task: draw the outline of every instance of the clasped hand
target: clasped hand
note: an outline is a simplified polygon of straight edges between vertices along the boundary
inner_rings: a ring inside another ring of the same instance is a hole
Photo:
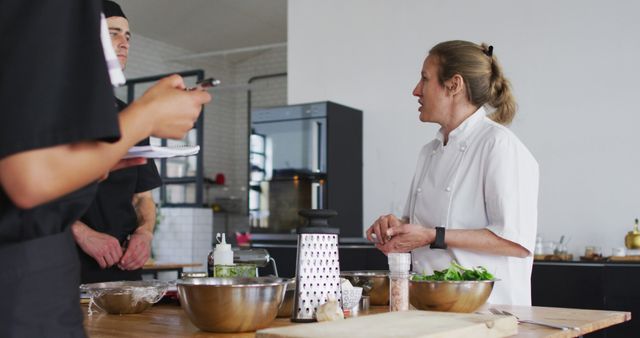
[[[375,243],[375,246],[385,254],[396,252],[409,252],[414,249],[427,245],[435,240],[431,230],[419,225],[406,223],[399,219],[393,215],[385,215],[380,217],[368,228],[366,232],[368,240]],[[375,238],[371,235],[375,234]]]
[[[153,237],[152,233],[147,230],[138,228],[130,237],[129,242],[121,259],[118,264],[119,267],[124,270],[134,270],[142,267],[147,260],[149,260],[151,244]]]
[[[109,234],[101,233],[87,227],[84,230],[80,240],[77,241],[79,246],[90,256],[95,259],[99,266],[103,269],[116,265],[123,270],[134,270],[142,267],[148,259],[150,255],[151,242],[153,235],[148,230],[139,229],[131,235],[127,247],[122,249],[118,240]]]

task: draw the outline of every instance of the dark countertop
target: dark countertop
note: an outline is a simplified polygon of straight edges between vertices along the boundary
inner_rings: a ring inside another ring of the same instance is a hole
[[[613,266],[636,267],[640,267],[640,261],[547,261],[535,260],[533,265],[546,266],[585,266],[596,267]]]
[[[297,247],[298,234],[267,234],[251,233],[251,246],[258,248],[281,247]],[[375,248],[375,246],[364,237],[339,237],[339,246],[342,248]]]
[[[293,248],[297,247],[297,234],[255,234],[251,234],[252,238],[251,246],[257,248]],[[576,260],[567,261],[549,260],[534,260],[534,264],[540,266],[581,266],[600,267],[609,266],[640,267],[640,261],[612,261],[604,260],[598,261]],[[375,245],[363,237],[339,237],[339,247],[343,249],[375,249]]]

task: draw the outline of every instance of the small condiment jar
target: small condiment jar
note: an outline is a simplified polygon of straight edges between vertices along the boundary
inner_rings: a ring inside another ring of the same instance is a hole
[[[411,254],[409,253],[390,253],[388,256],[390,286],[389,299],[390,300],[389,307],[389,311],[405,311],[409,310],[409,286]]]

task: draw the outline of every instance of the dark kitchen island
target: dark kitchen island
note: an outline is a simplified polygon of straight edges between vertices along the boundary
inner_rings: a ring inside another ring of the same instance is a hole
[[[534,306],[543,306],[620,311],[628,311],[632,313],[632,321],[586,336],[589,337],[604,337],[609,338],[636,337],[640,331],[640,277],[640,263],[624,262],[549,261],[534,261],[532,277],[532,302]]]

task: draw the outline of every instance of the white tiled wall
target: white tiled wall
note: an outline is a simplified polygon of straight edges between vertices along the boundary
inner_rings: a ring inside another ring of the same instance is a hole
[[[204,154],[204,168],[205,176],[214,178],[217,173],[222,173],[226,176],[227,189],[214,189],[208,193],[211,200],[217,196],[246,198],[248,151],[248,139],[247,88],[248,82],[252,77],[287,72],[287,56],[286,47],[280,47],[258,52],[173,61],[177,57],[194,54],[190,51],[136,34],[131,42],[130,55],[125,74],[128,78],[134,78],[203,68],[207,77],[212,76],[222,81],[222,85],[212,91],[213,101],[205,107],[204,121],[205,125],[203,150]],[[286,104],[286,77],[253,81],[252,92],[252,107],[266,107]],[[120,90],[116,94],[122,98],[127,94]]]
[[[249,117],[248,112],[247,89],[229,95],[223,92],[219,94],[233,100],[232,105],[228,111],[221,112],[221,114],[229,114],[228,119],[233,121],[233,128],[229,128],[224,132],[230,137],[221,139],[218,132],[210,132],[211,128],[225,128],[229,125],[219,126],[207,124],[205,134],[209,133],[218,142],[215,149],[206,151],[208,156],[224,150],[226,156],[221,159],[216,156],[210,156],[210,163],[205,162],[205,170],[225,173],[228,187],[214,188],[210,191],[210,195],[241,199],[246,211],[246,206],[248,175],[248,129]],[[248,81],[254,77],[281,73],[285,73],[287,69],[286,60],[286,48],[281,47],[266,51],[234,63],[230,62],[229,66],[233,74],[233,84],[238,87],[249,85]],[[251,86],[251,107],[268,107],[286,104],[287,80],[286,76],[252,81]],[[216,220],[217,227],[216,231],[223,231],[222,222],[227,222],[227,227],[231,232],[248,230],[248,222],[245,210],[244,215],[225,215],[224,220]]]
[[[134,78],[187,70],[192,69],[189,64],[167,61],[169,59],[191,53],[188,50],[135,34],[132,38],[130,46],[129,58],[125,72],[126,78]]]
[[[204,124],[204,141],[203,148],[205,176],[214,178],[217,173],[223,173],[226,178],[226,187],[213,187],[208,194],[210,203],[216,197],[232,197],[241,199],[242,205],[246,205],[248,162],[248,143],[247,84],[251,77],[287,72],[287,51],[285,46],[264,51],[179,61],[170,61],[174,58],[192,54],[194,52],[135,34],[132,40],[127,68],[124,73],[129,78],[134,78],[203,68],[206,77],[211,76],[222,81],[222,85],[213,91],[213,101],[205,107]],[[159,259],[175,261],[203,261],[210,249],[213,233],[213,217],[209,209],[197,209],[163,208],[165,218],[154,240],[154,249]],[[286,76],[272,79],[254,81],[252,89],[252,107],[264,107],[282,105],[286,104]],[[248,230],[248,222],[246,216],[233,214],[221,219],[216,218],[216,232],[225,231],[225,226],[229,233]],[[127,94],[120,90],[116,94],[122,98]]]
[[[163,263],[199,263],[204,264],[200,267],[192,268],[185,268],[185,271],[206,271],[206,260],[211,248],[213,240],[213,214],[210,208],[161,208],[161,221],[156,227],[155,233],[152,245],[155,262]]]

